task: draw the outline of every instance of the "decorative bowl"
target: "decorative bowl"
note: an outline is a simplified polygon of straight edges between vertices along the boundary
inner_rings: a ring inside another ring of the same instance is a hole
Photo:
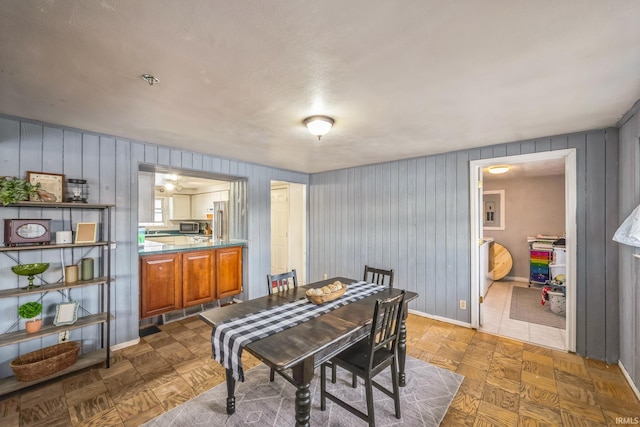
[[[42,273],[48,269],[50,264],[48,263],[32,263],[28,264],[21,264],[11,267],[12,271],[16,274],[20,276],[27,276],[29,281],[29,285],[24,289],[29,289],[39,287],[33,284],[34,276]]]
[[[347,289],[347,285],[337,281],[332,284],[328,285],[318,289],[311,289],[306,291],[306,296],[309,301],[317,305],[322,304],[326,302],[332,301],[340,297],[345,293]]]
[[[30,264],[23,264],[12,266],[11,268],[14,273],[21,276],[28,276],[40,274],[47,270],[50,264],[48,263],[32,263]]]

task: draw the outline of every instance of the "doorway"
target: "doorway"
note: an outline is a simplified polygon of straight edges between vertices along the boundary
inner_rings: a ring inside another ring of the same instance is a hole
[[[307,257],[306,242],[306,185],[297,183],[278,181],[271,181],[271,274],[279,274],[296,269],[297,276],[299,285],[304,285],[306,281],[306,261]]]
[[[483,239],[485,204],[483,200],[483,169],[493,165],[501,164],[512,165],[516,168],[522,168],[529,164],[543,162],[537,164],[550,164],[559,160],[564,171],[564,195],[565,199],[564,230],[566,237],[566,331],[562,345],[558,347],[564,350],[575,351],[576,293],[576,158],[575,149],[555,151],[497,158],[484,159],[470,162],[470,185],[471,241],[479,243],[471,246],[471,325],[475,328],[483,331],[483,310],[487,310],[487,306],[483,306],[485,299],[482,290],[486,274],[483,270],[481,259],[482,255],[481,246],[487,241]],[[492,286],[502,300],[502,304],[510,304],[514,286],[527,287],[529,285],[515,278],[508,282],[495,282]],[[524,341],[531,342],[528,334],[523,333],[521,337],[510,335],[510,337]],[[504,316],[511,322],[507,305]],[[507,210],[505,219],[508,232],[509,214]],[[536,201],[535,194],[531,194],[531,199]],[[496,332],[487,328],[487,332],[492,333]],[[538,208],[545,209],[544,203]],[[528,243],[523,240],[523,246]]]

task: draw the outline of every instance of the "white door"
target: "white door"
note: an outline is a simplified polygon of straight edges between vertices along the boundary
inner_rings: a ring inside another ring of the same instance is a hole
[[[280,187],[271,189],[271,274],[279,274],[289,271],[288,265],[289,261],[288,256],[289,251],[288,240],[289,214],[289,191],[288,187]]]

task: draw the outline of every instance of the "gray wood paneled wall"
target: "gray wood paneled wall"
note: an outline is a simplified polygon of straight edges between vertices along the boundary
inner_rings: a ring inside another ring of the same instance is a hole
[[[578,178],[578,240],[577,340],[579,353],[602,360],[617,361],[619,345],[617,246],[610,239],[618,224],[618,130],[610,129],[526,141],[310,175],[99,134],[0,116],[0,175],[25,176],[27,170],[63,173],[69,177],[89,179],[91,202],[116,204],[113,226],[117,247],[114,254],[113,271],[117,278],[112,290],[114,313],[112,344],[128,342],[138,337],[137,174],[139,163],[161,165],[247,178],[249,240],[246,261],[244,298],[265,295],[264,276],[270,269],[270,180],[281,180],[309,184],[308,230],[309,254],[309,280],[320,279],[324,273],[359,278],[365,264],[396,269],[397,286],[417,291],[421,296],[411,307],[423,313],[469,323],[469,312],[458,309],[458,299],[470,300],[469,277],[469,216],[468,161],[473,160],[568,148],[577,148]],[[19,354],[56,342],[55,336],[4,347],[0,360],[0,376],[11,375],[7,364]],[[19,255],[22,262],[45,260],[54,264],[44,279],[55,281],[60,269],[59,256],[45,251],[30,251]],[[6,330],[15,320],[15,311],[21,300],[0,300],[0,330]],[[3,208],[3,217],[51,217],[62,225],[63,213]],[[17,286],[18,280],[8,268],[16,262],[0,255],[0,290]],[[96,343],[97,335],[86,328],[71,334],[73,339],[81,339],[88,350]],[[85,213],[81,220],[96,221],[95,213]],[[74,298],[91,299],[90,288]],[[46,305],[56,304],[60,299],[47,295]]]
[[[145,163],[247,178],[248,248],[245,253],[245,279],[244,298],[251,298],[267,294],[265,276],[270,270],[270,180],[277,180],[308,184],[308,174],[283,170],[145,143],[132,141],[121,138],[25,121],[0,115],[0,176],[15,176],[24,178],[27,171],[42,171],[65,174],[68,178],[87,178],[90,188],[90,203],[112,203],[116,205],[112,231],[117,243],[113,258],[113,270],[116,280],[112,288],[112,311],[115,316],[112,332],[112,344],[128,342],[138,337],[139,301],[138,297],[137,210],[137,176],[139,164]],[[40,347],[57,343],[57,335],[2,348],[0,355],[0,378],[12,375],[8,364],[17,356]],[[20,262],[50,261],[53,265],[44,275],[45,280],[56,282],[60,277],[60,256],[58,251],[26,251],[20,253]],[[52,218],[57,221],[52,228],[62,229],[61,215],[65,215],[68,230],[68,214],[50,210],[1,208],[3,218]],[[15,322],[17,306],[33,298],[0,299],[0,331],[4,332]],[[0,253],[0,289],[16,288],[19,279],[9,269],[16,262]],[[96,328],[89,327],[71,332],[71,339],[83,341],[84,351],[94,350],[98,338]],[[90,289],[83,289],[81,294],[74,291],[73,298],[82,300],[87,309],[97,311]],[[47,295],[44,304],[47,308],[50,324],[53,316],[52,308],[60,301],[60,295]],[[86,212],[81,217],[74,214],[73,221],[97,221],[97,213]],[[98,256],[94,254],[75,253],[76,260],[83,256]]]
[[[640,249],[625,245],[619,244],[620,301],[619,305],[620,317],[620,361],[636,385],[640,385],[640,294],[638,290],[640,286],[640,259],[633,257],[633,254],[640,254]],[[640,203],[640,113],[636,113],[620,129],[620,178],[619,187],[620,192],[619,215],[620,225],[627,217]]]
[[[578,231],[577,294],[577,350],[579,354],[611,362],[618,361],[619,338],[618,327],[618,277],[617,246],[610,240],[618,224],[617,202],[618,198],[618,130],[614,128],[503,144],[488,147],[315,174],[310,177],[309,215],[310,219],[310,280],[320,279],[323,274],[360,278],[365,264],[395,269],[396,286],[418,292],[421,296],[411,304],[411,308],[429,315],[470,323],[470,311],[459,309],[458,300],[470,301],[470,226],[469,161],[561,149],[575,148],[577,152],[577,227]],[[532,208],[540,207],[540,197],[532,194]]]

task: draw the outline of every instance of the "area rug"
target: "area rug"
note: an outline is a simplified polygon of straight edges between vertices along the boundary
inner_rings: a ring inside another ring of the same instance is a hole
[[[566,317],[558,315],[552,312],[550,308],[550,303],[547,301],[545,305],[541,305],[541,289],[537,288],[529,288],[514,286],[512,289],[512,294],[509,317],[513,319],[562,329],[566,329]]]
[[[269,367],[261,364],[245,373],[245,382],[236,384],[236,413],[230,416],[226,415],[226,383],[222,383],[199,396],[146,423],[146,427],[190,426],[295,426],[295,388],[277,374],[274,382],[269,383]],[[460,375],[407,356],[406,369],[407,385],[400,388],[401,398],[401,421],[395,418],[393,400],[374,388],[376,426],[438,426],[445,414],[463,379]],[[314,426],[349,427],[367,425],[361,420],[327,399],[327,410],[320,410],[320,372],[319,367],[311,384],[312,403],[310,424]],[[351,388],[351,375],[338,368],[338,379],[335,385],[328,380],[328,390],[366,413],[364,384],[360,381],[356,389]],[[390,388],[391,384],[390,368],[376,376],[376,381]]]

